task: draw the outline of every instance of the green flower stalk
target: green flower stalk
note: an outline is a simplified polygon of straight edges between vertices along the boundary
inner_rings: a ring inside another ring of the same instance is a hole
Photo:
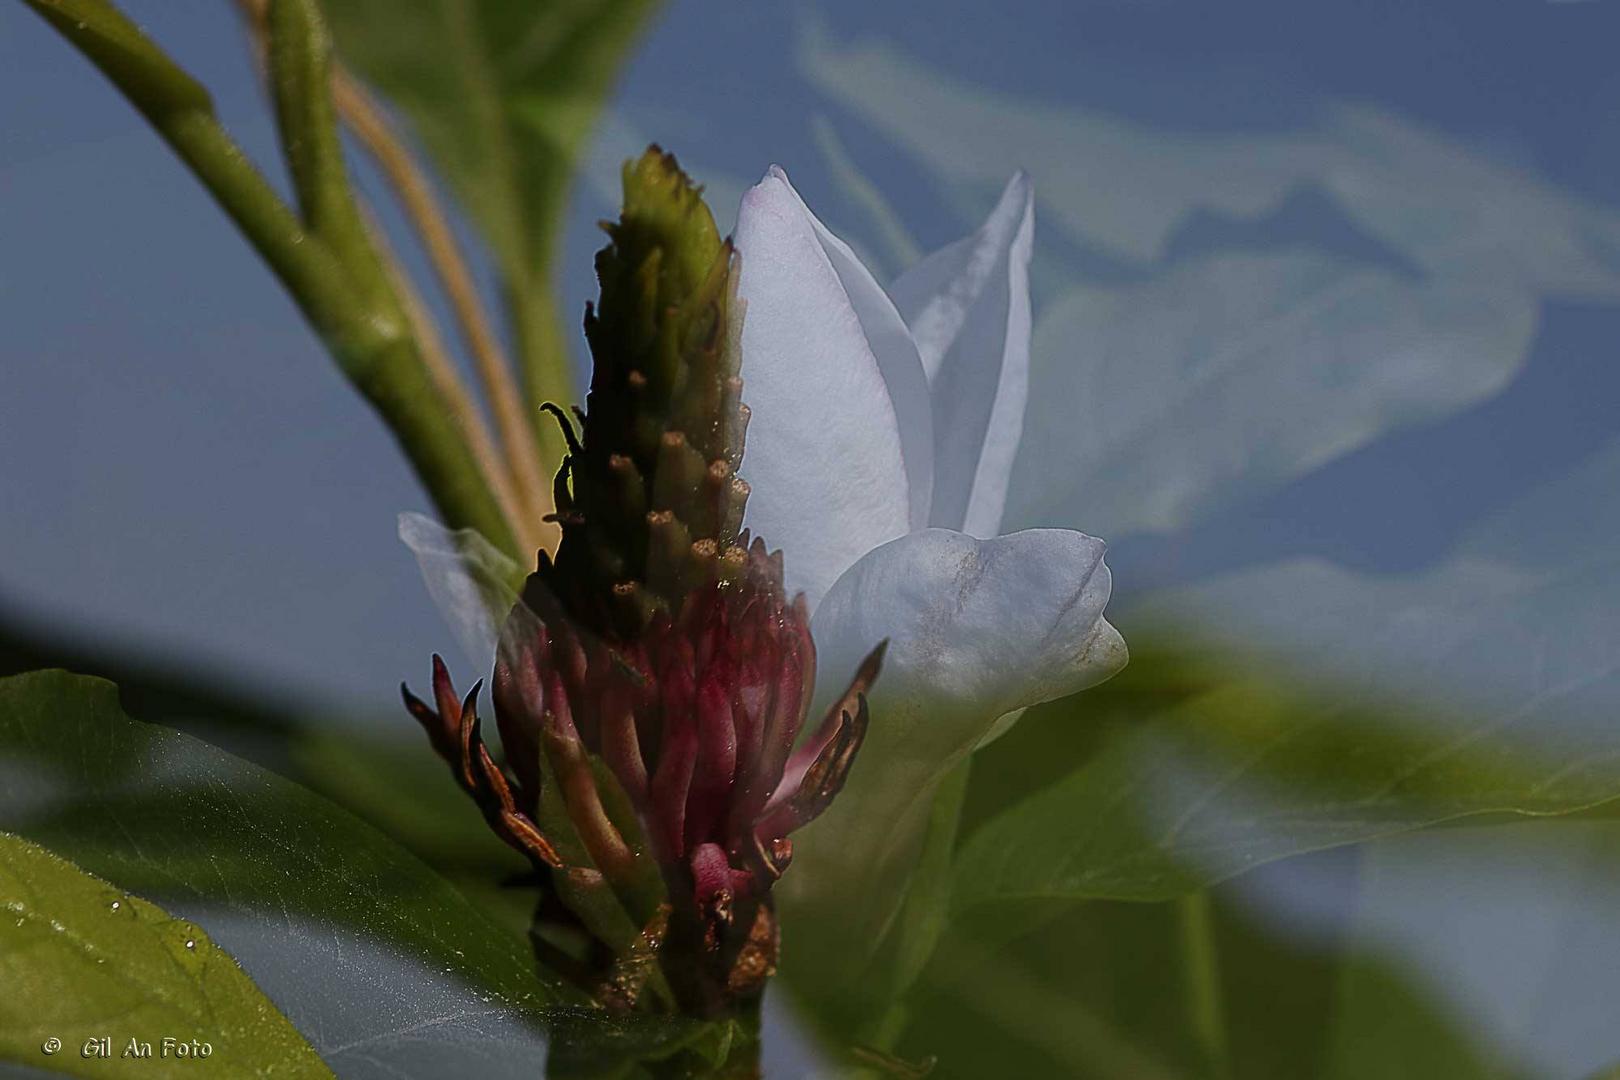
[[[482,741],[475,691],[460,699],[442,662],[434,658],[434,708],[406,693],[406,704],[496,831],[540,868],[561,923],[589,942],[569,964],[598,1005],[616,1011],[672,1011],[704,1017],[747,1015],[776,967],[779,937],[770,888],[792,860],[791,833],[823,812],[843,786],[867,730],[866,693],[878,673],[883,646],[871,653],[817,726],[805,730],[817,666],[806,603],[783,590],[781,557],[741,527],[750,488],[737,475],[748,417],[739,367],[735,254],[675,159],[654,147],[624,168],[624,208],[596,262],[602,297],[584,319],[595,365],[586,409],[573,418],[553,406],[570,446],[554,491],[563,537],[555,559],[543,552],[502,632],[492,692],[505,763],[498,762]]]

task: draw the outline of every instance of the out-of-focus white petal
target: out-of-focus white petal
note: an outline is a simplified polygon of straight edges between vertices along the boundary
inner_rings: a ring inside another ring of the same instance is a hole
[[[836,696],[863,655],[885,637],[890,642],[882,671],[870,696],[872,721],[844,791],[825,815],[796,839],[795,863],[828,861],[826,874],[812,865],[785,876],[782,885],[802,902],[852,905],[847,889],[836,897],[816,895],[816,882],[864,881],[870,885],[861,911],[849,910],[852,932],[880,934],[906,877],[936,784],[1011,711],[1079,691],[1108,677],[1126,663],[1125,643],[1102,615],[1112,586],[1101,540],[1066,530],[1031,530],[985,540],[942,529],[928,529],[894,540],[861,558],[829,591],[812,620],[818,654],[818,701]]]
[[[929,382],[935,445],[931,523],[986,538],[998,532],[1027,402],[1031,327],[1028,268],[1033,244],[1033,191],[1027,176],[1020,171],[1008,182],[994,211],[976,232],[928,256],[897,279],[892,288],[893,299],[910,328]]]
[[[910,343],[897,314],[882,316],[881,291],[858,283],[867,274],[850,252],[815,221],[779,170],[773,170],[742,200],[735,239],[741,258],[739,293],[746,305],[741,336],[743,395],[752,412],[742,473],[753,487],[745,522],[769,543],[785,550],[788,589],[803,590],[813,606],[843,571],[869,550],[910,530],[913,513],[906,447],[919,445],[915,417],[928,415],[920,364],[912,352],[916,386],[906,391],[903,358]],[[853,297],[845,278],[858,282]]]
[[[801,43],[801,65],[812,84],[918,160],[930,179],[953,194],[991,191],[1014,160],[1042,178],[1044,218],[1081,243],[1145,264],[1159,259],[1199,209],[1250,221],[1270,214],[1301,189],[1318,188],[1365,229],[1432,275],[1490,276],[1533,293],[1547,291],[1611,301],[1620,295],[1620,214],[1601,201],[1583,198],[1512,160],[1368,105],[1324,102],[1309,127],[1261,134],[1238,130],[1177,133],[1095,109],[1052,106],[964,82],[870,39],[842,45],[812,32]]]
[[[1317,468],[1398,427],[1450,413],[1500,390],[1524,364],[1538,326],[1539,301],[1510,280],[1460,275],[1420,279],[1338,256],[1298,251],[1189,256],[1147,282],[1076,285],[1045,306],[1034,336],[1035,367],[1019,467],[1012,476],[1007,511],[1010,523],[1074,525],[1114,538],[1137,531],[1178,529]]]
[[[499,628],[518,597],[513,584],[522,580],[523,572],[517,563],[491,545],[474,529],[451,531],[421,513],[407,512],[398,515],[398,536],[414,554],[428,591],[476,671],[487,671],[493,662]]]

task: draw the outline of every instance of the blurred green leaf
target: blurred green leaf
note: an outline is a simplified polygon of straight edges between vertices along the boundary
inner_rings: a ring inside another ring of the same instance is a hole
[[[969,802],[970,837],[958,861],[958,905],[1021,896],[1161,899],[1289,854],[1364,840],[1480,813],[1555,815],[1594,806],[1620,796],[1620,669],[1612,650],[1620,624],[1612,494],[1620,480],[1620,443],[1610,443],[1568,475],[1510,504],[1471,528],[1449,560],[1405,575],[1362,573],[1311,559],[1246,570],[1158,596],[1126,630],[1134,660],[1120,677],[1079,697],[1034,710],[1003,740],[978,757]]]
[[[122,708],[132,718],[173,728],[311,789],[380,830],[451,882],[464,895],[514,934],[526,934],[532,913],[533,892],[508,884],[528,871],[528,864],[493,834],[419,731],[401,712],[393,729],[364,717],[327,715],[295,701],[267,699],[221,683],[216,676],[157,664],[111,650],[89,648],[19,617],[0,603],[0,677],[53,666],[93,674],[116,684]]]
[[[1341,973],[1340,1011],[1324,1025],[1334,1043],[1323,1076],[1331,1080],[1357,1080],[1374,1075],[1382,1080],[1426,1080],[1437,1076],[1451,1080],[1507,1080],[1520,1074],[1492,1059],[1484,1049],[1463,1038],[1451,1019],[1438,1010],[1433,1002],[1387,961],[1361,953],[1351,958]]]
[[[681,1016],[614,1017],[595,1009],[553,1010],[550,1019],[550,1042],[544,1075],[552,1080],[651,1080],[656,1077],[687,1077],[717,1080],[758,1076],[758,1018],[711,1020]]]
[[[1188,959],[1177,943],[1176,904],[1090,901],[1036,907],[983,909],[953,921],[906,1004],[906,1020],[894,1049],[906,1059],[939,1058],[931,1080],[1001,1076],[1205,1080],[1212,1075],[1181,991]],[[1356,862],[1335,853],[1314,857],[1321,883],[1345,901],[1327,924],[1304,929],[1247,904],[1234,890],[1216,890],[1212,909],[1227,1027],[1228,1075],[1246,1080],[1298,1080],[1302,1077],[1484,1076],[1479,1072],[1333,1070],[1342,1043],[1383,1043],[1365,1061],[1483,1062],[1488,1059],[1472,1033],[1436,1006],[1408,969],[1377,953],[1348,950],[1347,936],[1355,892]],[[1378,1023],[1348,1029],[1339,1024],[1345,972],[1377,981],[1389,1009]]]
[[[880,985],[884,1001],[900,996],[927,962],[947,924],[951,899],[953,858],[963,804],[971,777],[971,759],[957,766],[943,779],[932,805],[919,859],[907,887],[905,901],[884,944],[893,954],[881,958],[879,968],[887,977]]]
[[[1557,814],[1589,807],[1620,795],[1620,729],[1590,725],[1575,733],[1553,727],[1558,697],[1544,697],[1507,714],[1393,698],[1342,681],[1308,678],[1283,666],[1161,629],[1132,633],[1133,663],[1115,680],[1081,695],[1032,710],[1012,733],[978,757],[968,811],[974,828],[957,857],[955,902],[958,910],[997,901],[1071,898],[1164,899],[1220,881],[1267,861],[1488,812]]]
[[[541,4],[482,0],[323,0],[342,58],[398,107],[483,234],[503,279],[509,316],[533,400],[574,401],[553,298],[553,274],[575,168],[623,59],[656,8],[656,0],[573,0]]]
[[[1328,1032],[1332,1067],[1322,1073],[1331,1080],[1376,1076],[1402,1080],[1439,1076],[1461,1080],[1559,1079],[1590,1076],[1614,1059],[1613,1001],[1620,988],[1620,823],[1606,812],[1481,829],[1461,827],[1400,836],[1365,846],[1361,893],[1347,928],[1347,956]],[[1468,1031],[1472,1045],[1461,1046],[1439,1034],[1447,1027]],[[1406,992],[1391,990],[1391,975],[1404,977]]]
[[[1142,1080],[1195,1080],[1200,1056],[1179,1008],[1173,913],[1168,905],[1071,904],[1067,914],[1011,936],[993,919],[955,920],[907,1003],[907,1022],[894,1050],[906,1060],[939,1059],[930,1080],[995,1076],[1133,1077]]]
[[[523,938],[503,929],[409,852],[348,812],[295,784],[176,731],[132,720],[121,711],[113,684],[60,671],[43,671],[0,680],[0,767],[8,781],[0,786],[0,826],[63,853],[93,872],[169,904],[205,902],[229,912],[283,923],[293,916],[361,933],[468,981],[517,1008],[535,1008],[557,999],[557,988],[541,981]]]
[[[232,1076],[323,1077],[332,1075],[310,1046],[230,957],[196,926],[88,874],[45,849],[14,836],[0,833],[0,976],[7,992],[0,998],[0,1059],[91,1077],[135,1077],[185,1074],[187,1070],[226,1068]],[[166,1035],[189,1048],[193,1039],[211,1046],[209,1063],[177,1058],[161,1042]],[[86,1059],[79,1051],[89,1038],[109,1035],[115,1044],[109,1059]],[[130,1037],[153,1045],[154,1058],[121,1057]],[[60,1049],[45,1057],[46,1039],[55,1039]]]
[[[418,727],[412,726],[392,735],[364,732],[313,731],[302,734],[292,749],[291,777],[369,823],[423,861],[502,926],[519,935],[527,934],[538,893],[532,888],[514,887],[513,882],[528,879],[532,872],[527,862],[492,832],[475,805],[454,782],[445,763],[432,752]],[[410,791],[410,798],[399,798],[400,791]]]
[[[133,718],[163,723],[286,776],[288,770],[287,746],[317,724],[299,719],[301,710],[288,701],[270,701],[225,686],[214,671],[192,670],[114,648],[98,648],[74,635],[19,614],[15,607],[0,598],[0,678],[51,667],[91,674],[117,684],[122,706]]]
[[[952,861],[961,810],[969,780],[971,761],[964,761],[947,773],[930,805],[918,859],[906,886],[903,903],[874,955],[868,957],[853,948],[849,919],[839,906],[782,904],[785,939],[781,973],[783,984],[825,1029],[878,1048],[888,1043],[905,1017],[894,1008],[928,962],[949,922],[952,880]],[[851,960],[864,961],[859,979],[844,978]],[[831,953],[843,963],[827,963],[823,954]]]

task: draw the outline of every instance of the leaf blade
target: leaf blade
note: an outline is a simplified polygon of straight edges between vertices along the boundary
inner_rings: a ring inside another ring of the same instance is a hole
[[[17,780],[0,786],[0,827],[70,856],[86,869],[169,903],[201,904],[262,920],[285,921],[294,916],[364,932],[492,993],[513,1008],[530,1011],[558,998],[558,987],[537,977],[526,943],[499,927],[435,872],[369,825],[298,785],[173,730],[132,720],[122,712],[112,683],[59,671],[44,671],[0,679],[0,760],[12,765]]]
[[[331,1077],[331,1073],[300,1034],[223,949],[219,948],[200,928],[83,871],[48,850],[13,835],[0,833],[0,929],[0,966],[8,992],[0,1002],[0,1058],[87,1076],[141,1076],[154,1074],[152,1058],[121,1056],[128,1038],[151,1045],[162,1059],[165,1036],[208,1043],[213,1063],[242,1076]],[[80,1053],[87,1040],[100,1036],[112,1039],[111,1056],[89,1059]],[[58,1040],[59,1051],[43,1055],[47,1039]]]

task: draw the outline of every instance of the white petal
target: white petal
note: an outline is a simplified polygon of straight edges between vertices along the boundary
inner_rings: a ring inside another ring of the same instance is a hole
[[[1027,398],[1031,329],[1028,268],[1033,244],[1033,191],[1022,171],[1009,180],[996,207],[979,230],[927,257],[893,283],[893,296],[914,337],[930,387],[935,443],[932,524],[983,537],[998,533],[1009,479],[1020,437]]]
[[[523,569],[472,529],[452,531],[420,513],[408,512],[399,514],[398,535],[415,556],[428,591],[475,670],[487,672],[493,663],[499,627],[517,599],[515,584],[522,581]]]
[[[853,255],[814,220],[780,172],[775,169],[743,197],[735,237],[741,260],[739,292],[745,304],[742,335],[744,399],[752,411],[742,472],[753,488],[745,522],[769,544],[784,549],[788,588],[804,591],[813,606],[836,578],[867,550],[910,530],[913,514],[908,469],[926,470],[931,436],[917,431],[918,417],[926,424],[927,406],[920,363],[911,350],[915,386],[906,388],[906,350],[912,348],[899,319],[881,293]]]
[[[862,656],[885,637],[890,642],[882,671],[872,691],[870,728],[845,788],[827,813],[796,840],[795,871],[783,879],[800,902],[850,905],[858,893],[866,906],[849,912],[853,933],[880,934],[910,865],[935,785],[1011,711],[1085,689],[1117,671],[1127,659],[1124,642],[1102,614],[1112,586],[1101,540],[1066,530],[1030,530],[982,541],[958,532],[931,528],[890,542],[865,556],[830,589],[812,622],[818,653],[818,700],[824,702],[838,693]]]
[[[826,228],[804,203],[782,168],[772,165],[767,176],[780,181],[803,214],[846,293],[882,375],[894,409],[908,481],[910,526],[914,531],[929,525],[934,466],[934,434],[928,381],[918,349],[900,312],[863,262],[846,243]]]
[[[914,719],[918,702],[930,702],[926,732],[907,732],[906,741],[920,751],[916,738],[954,748],[969,746],[1004,713],[1076,692],[1113,673],[1125,660],[1112,646],[1117,639],[1102,617],[1111,586],[1103,541],[1068,529],[1034,529],[983,540],[945,529],[929,529],[892,541],[869,553],[836,583],[812,620],[827,697],[843,689],[837,685],[881,639],[891,641],[873,704],[898,703]],[[945,731],[948,716],[976,730],[958,735]],[[874,720],[874,727],[894,736],[901,720]]]

